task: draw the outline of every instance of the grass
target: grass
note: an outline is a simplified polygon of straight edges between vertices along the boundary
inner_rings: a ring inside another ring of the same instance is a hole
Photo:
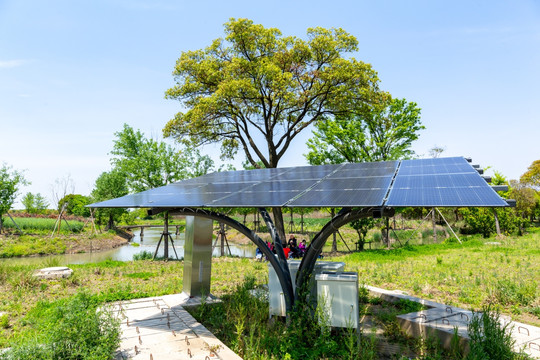
[[[21,230],[25,232],[40,233],[40,234],[47,233],[51,233],[53,229],[57,219],[45,218],[31,218],[15,217],[14,219],[17,224]],[[82,231],[84,223],[79,221],[69,220],[69,227],[64,220],[61,222],[60,231],[63,233],[78,233]],[[17,231],[17,228],[9,218],[3,217],[3,223],[5,228]]]
[[[85,232],[85,233],[65,235],[58,235],[52,238],[48,236],[32,235],[10,236],[2,238],[0,242],[0,258],[22,257],[27,256],[44,255],[63,254],[72,249],[81,249],[77,251],[84,251],[84,249],[91,249],[93,243],[95,245],[101,242],[106,242],[116,235],[113,233],[105,233],[94,235]]]
[[[73,276],[67,279],[41,280],[31,276],[34,270],[50,264],[45,258],[42,266],[20,265],[9,265],[0,261],[0,312],[5,312],[9,320],[9,328],[0,327],[0,348],[7,347],[20,342],[31,325],[27,320],[27,315],[38,302],[45,299],[50,301],[69,298],[81,291],[86,291],[100,302],[107,302],[177,293],[182,292],[183,276],[183,261],[153,261],[145,260],[125,262],[109,260],[98,263],[75,265],[68,265],[74,272]],[[212,273],[212,293],[217,296],[221,296],[241,282],[244,272],[255,275],[258,284],[266,283],[268,268],[265,264],[248,259],[223,257],[213,260]]]
[[[61,359],[70,360],[85,359],[106,360],[112,358],[120,342],[120,328],[119,320],[106,310],[99,307],[101,303],[96,296],[90,295],[86,292],[80,292],[69,298],[53,301],[41,301],[29,312],[24,321],[27,325],[22,334],[7,352],[0,354],[0,359],[4,360],[27,359],[45,360],[50,359]]]
[[[368,284],[388,289],[401,289],[413,295],[460,307],[477,309],[488,303],[495,303],[503,313],[511,314],[516,320],[540,326],[540,318],[535,310],[540,304],[540,231],[532,228],[530,233],[522,237],[508,237],[498,241],[502,244],[498,246],[483,244],[492,240],[472,236],[462,244],[452,242],[448,243],[411,246],[389,250],[375,250],[332,257],[331,260],[346,262],[348,271],[358,271],[360,283]]]
[[[346,262],[346,271],[358,271],[360,283],[391,289],[400,289],[417,296],[468,309],[480,309],[490,302],[498,312],[511,316],[514,320],[540,326],[540,229],[532,228],[526,236],[496,239],[501,245],[485,245],[495,239],[484,239],[479,236],[466,236],[463,244],[447,241],[440,244],[411,245],[389,250],[376,249],[362,252],[325,256],[325,260]],[[31,326],[26,317],[39,300],[67,299],[84,290],[101,302],[177,293],[182,290],[183,263],[174,261],[150,261],[146,260],[123,262],[109,260],[99,263],[69,266],[75,271],[70,279],[38,280],[31,276],[36,266],[8,265],[0,261],[0,311],[7,314],[7,326],[0,326],[0,348],[19,343]],[[245,314],[246,322],[240,317],[227,327],[232,347],[257,359],[295,356],[307,349],[281,335],[282,341],[273,342],[258,337],[258,332],[248,325],[247,318],[256,315],[256,310],[248,311],[231,302],[229,315]],[[243,258],[226,258],[213,259],[212,276],[212,293],[217,296],[233,296],[231,289],[242,291],[244,273],[252,275],[251,285],[258,286],[267,283],[268,269],[267,264]],[[423,347],[435,354],[439,354],[436,345],[427,343],[419,344],[402,336],[394,320],[398,313],[411,310],[414,305],[406,303],[389,307],[363,294],[364,304],[363,311],[385,326],[385,336],[416,351]],[[367,353],[360,356],[349,334],[340,334],[339,351],[343,359],[354,353],[359,358],[369,358],[375,344],[371,334],[365,334],[363,346]],[[326,356],[333,345],[324,331],[313,326],[310,330],[315,345],[322,347],[318,356]],[[43,266],[63,265],[44,260]],[[269,349],[264,358],[256,349]],[[35,246],[39,239],[29,240],[28,247]],[[5,238],[0,244],[0,251],[4,250]],[[269,311],[266,304],[265,315]],[[416,236],[421,239],[420,231]]]

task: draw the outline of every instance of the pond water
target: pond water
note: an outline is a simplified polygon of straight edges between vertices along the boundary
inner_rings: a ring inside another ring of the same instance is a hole
[[[138,228],[133,231],[135,235],[130,244],[113,249],[104,251],[90,253],[55,255],[36,257],[14,258],[0,259],[0,262],[25,265],[42,264],[53,259],[58,259],[60,265],[92,263],[103,261],[108,259],[122,261],[129,261],[133,260],[133,255],[147,251],[153,254],[161,235],[162,229],[156,228],[148,228],[144,230],[144,235],[141,239]],[[255,257],[255,245],[242,245],[229,243],[230,252],[233,256],[246,257]],[[184,232],[177,235],[171,234],[177,254],[181,260],[184,256]],[[213,256],[220,256],[220,251],[219,240],[213,251]],[[169,257],[175,259],[176,257],[171,245],[169,243]],[[164,247],[162,242],[157,256],[163,256]],[[225,245],[225,254],[230,255],[226,245]]]

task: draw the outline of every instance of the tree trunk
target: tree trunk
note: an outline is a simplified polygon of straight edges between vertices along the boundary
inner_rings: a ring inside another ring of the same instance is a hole
[[[282,243],[284,248],[286,245],[286,239],[285,234],[283,217],[282,210],[281,208],[272,208],[272,211],[274,219],[273,218],[275,228]]]
[[[2,215],[0,215],[0,234],[2,233],[3,227]]]
[[[493,210],[495,222],[496,230],[498,236],[500,236],[501,235],[500,226],[499,220],[497,212],[495,208],[491,209]]]
[[[109,218],[107,226],[107,230],[114,229],[114,221],[112,213],[110,215],[109,213]]]

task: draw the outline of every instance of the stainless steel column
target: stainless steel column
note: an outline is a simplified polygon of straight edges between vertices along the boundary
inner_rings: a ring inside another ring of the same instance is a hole
[[[213,220],[192,216],[186,216],[186,229],[185,236],[184,261],[183,292],[190,296],[210,295],[211,268],[212,252],[212,238]]]

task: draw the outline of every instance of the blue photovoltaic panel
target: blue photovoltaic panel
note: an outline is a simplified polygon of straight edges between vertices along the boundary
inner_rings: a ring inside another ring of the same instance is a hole
[[[299,194],[299,191],[276,191],[274,192],[241,192],[233,194],[221,199],[219,199],[205,205],[207,207],[282,207],[285,203]]]
[[[332,191],[312,190],[307,192],[298,198],[286,204],[289,207],[364,207],[381,206],[382,202],[387,191],[387,189],[372,189],[368,190],[362,189],[360,190],[336,190]]]
[[[398,207],[460,207],[507,206],[506,202],[498,196],[478,173],[463,157],[450,158],[409,160],[402,161],[386,204],[387,206]]]
[[[498,196],[478,173],[464,158],[452,158],[424,159],[364,163],[360,163],[283,168],[217,172],[146,191],[91,205],[93,207],[146,207],[150,208],[199,207],[369,207],[389,206],[394,207],[417,206],[423,207],[466,206],[507,206],[506,202]]]

